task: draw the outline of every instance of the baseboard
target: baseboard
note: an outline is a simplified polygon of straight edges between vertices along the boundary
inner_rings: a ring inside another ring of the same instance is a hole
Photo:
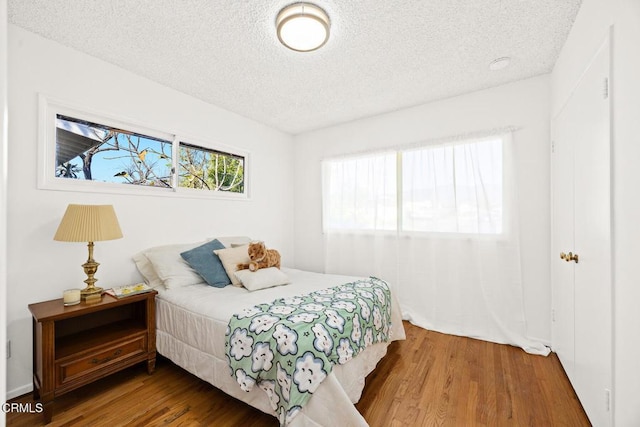
[[[6,399],[8,400],[24,395],[33,391],[33,385],[31,384],[27,384],[20,387],[16,388],[12,390],[8,390],[7,393]]]

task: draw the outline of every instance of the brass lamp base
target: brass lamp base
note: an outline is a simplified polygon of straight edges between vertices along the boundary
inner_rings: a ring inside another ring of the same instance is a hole
[[[87,286],[81,290],[81,299],[86,302],[94,302],[101,299],[103,288],[94,286],[95,282],[98,280],[94,276],[100,264],[93,259],[93,253],[94,243],[89,241],[88,246],[89,256],[87,261],[82,266],[87,277],[87,279],[83,282],[87,284]]]
[[[91,288],[87,287],[81,290],[81,297],[82,301],[92,301],[101,299],[103,288],[93,286],[95,287]]]

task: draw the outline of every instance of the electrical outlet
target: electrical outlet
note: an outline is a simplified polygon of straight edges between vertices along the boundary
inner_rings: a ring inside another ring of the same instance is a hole
[[[9,340],[7,340],[6,351],[6,357],[8,360],[11,356],[11,341]]]

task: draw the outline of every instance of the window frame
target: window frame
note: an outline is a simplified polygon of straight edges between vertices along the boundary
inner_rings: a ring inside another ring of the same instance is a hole
[[[38,164],[38,189],[64,191],[173,197],[236,200],[251,200],[250,167],[251,169],[250,153],[247,151],[183,133],[173,132],[144,124],[136,120],[118,117],[86,108],[83,108],[39,94]],[[172,166],[171,189],[155,186],[135,185],[56,177],[56,120],[58,115],[66,116],[165,140],[170,141],[172,145]],[[178,176],[176,172],[179,160],[179,148],[181,143],[208,151],[218,151],[243,158],[244,192],[240,193],[225,191],[216,191],[178,187]]]

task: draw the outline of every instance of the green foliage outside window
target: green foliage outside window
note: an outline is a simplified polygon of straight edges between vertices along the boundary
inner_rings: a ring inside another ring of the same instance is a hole
[[[218,191],[225,191],[237,193],[244,193],[244,159],[239,156],[207,149],[186,144],[180,144],[179,157],[178,186],[182,187]]]

